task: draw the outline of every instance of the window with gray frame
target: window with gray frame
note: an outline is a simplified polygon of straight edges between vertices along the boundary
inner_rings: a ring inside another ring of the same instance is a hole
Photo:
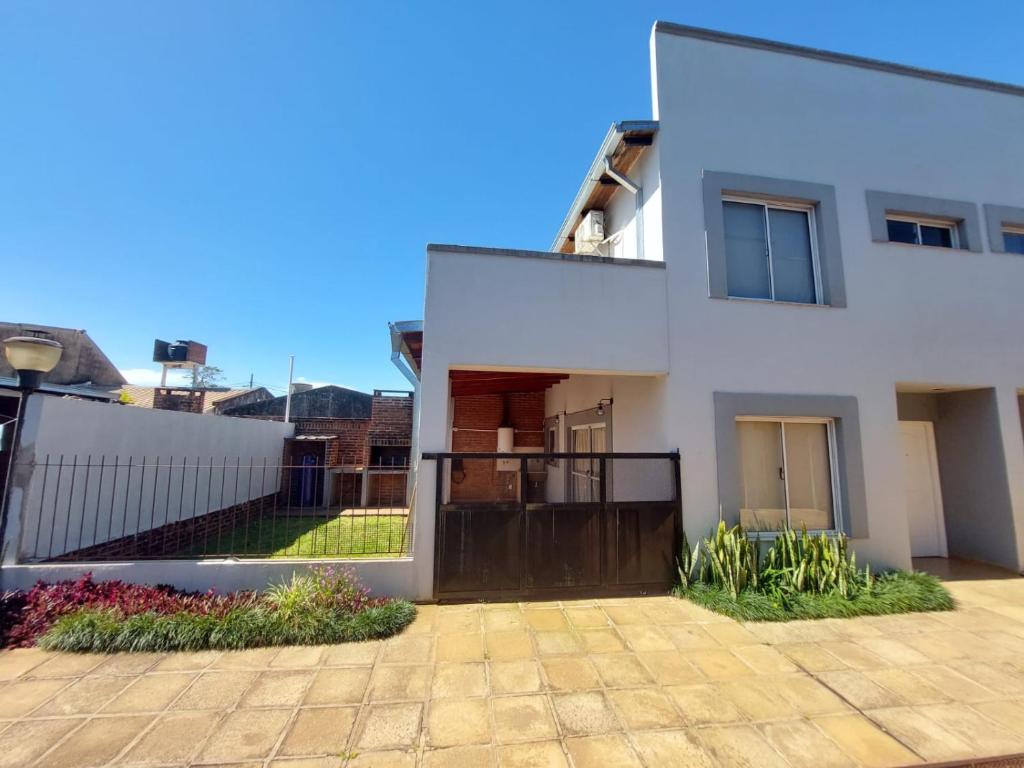
[[[990,247],[993,252],[1003,252],[1024,255],[1024,208],[984,204],[984,212]]]
[[[888,242],[981,252],[981,237],[976,204],[969,202],[868,190],[866,196],[871,235],[874,242]]]
[[[709,295],[714,298],[737,298],[843,307],[846,303],[834,186],[724,172],[706,171],[702,174],[708,265]]]
[[[754,530],[773,530],[784,524],[821,530],[840,530],[857,539],[868,536],[866,501],[857,399],[850,396],[715,392],[714,397],[718,488],[722,514],[727,524],[740,523]]]

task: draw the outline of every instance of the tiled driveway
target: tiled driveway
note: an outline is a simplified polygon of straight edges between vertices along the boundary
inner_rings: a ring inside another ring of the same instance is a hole
[[[788,624],[741,625],[667,597],[551,603],[424,607],[408,632],[385,643],[240,652],[105,657],[48,654],[35,650],[0,653],[0,766],[202,765],[271,766],[652,766],[889,766],[1024,752],[1024,579],[955,582],[951,586],[962,606],[955,613]]]

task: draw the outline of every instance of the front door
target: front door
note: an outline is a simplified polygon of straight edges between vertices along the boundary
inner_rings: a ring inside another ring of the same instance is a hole
[[[904,490],[910,535],[912,557],[947,557],[947,551],[941,492],[933,425],[926,421],[900,421],[904,459]]]

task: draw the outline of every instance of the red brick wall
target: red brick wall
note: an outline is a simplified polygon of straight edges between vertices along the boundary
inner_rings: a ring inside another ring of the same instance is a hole
[[[370,421],[363,419],[300,419],[295,421],[295,435],[328,435],[337,437],[328,446],[326,461],[328,466],[349,465],[363,465],[369,460],[368,443],[367,437]]]
[[[375,394],[373,398],[369,434],[370,445],[387,446],[399,446],[410,445],[413,425],[413,397]]]
[[[497,451],[497,430],[501,423],[504,410],[504,398],[508,400],[508,419],[514,430],[514,447],[543,447],[544,392],[461,396],[454,398],[452,452]],[[463,461],[463,472],[452,472],[451,501],[515,500],[517,494],[515,473],[497,471],[494,460],[468,460]]]
[[[176,390],[169,388],[155,388],[153,398],[153,408],[172,411],[178,411],[196,413],[202,413],[205,394],[204,390]]]

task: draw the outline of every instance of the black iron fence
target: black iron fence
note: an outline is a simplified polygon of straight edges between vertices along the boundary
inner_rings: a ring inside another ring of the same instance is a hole
[[[254,457],[209,458],[48,456],[18,469],[25,479],[20,512],[19,560],[23,562],[217,558],[347,558],[407,556],[411,548],[410,473],[407,464],[333,462],[304,455],[287,464]]]
[[[436,462],[435,593],[438,598],[462,598],[486,595],[511,597],[570,592],[644,591],[666,589],[672,584],[681,526],[681,482],[679,454],[591,452],[561,453],[455,453],[424,454],[423,459]]]

